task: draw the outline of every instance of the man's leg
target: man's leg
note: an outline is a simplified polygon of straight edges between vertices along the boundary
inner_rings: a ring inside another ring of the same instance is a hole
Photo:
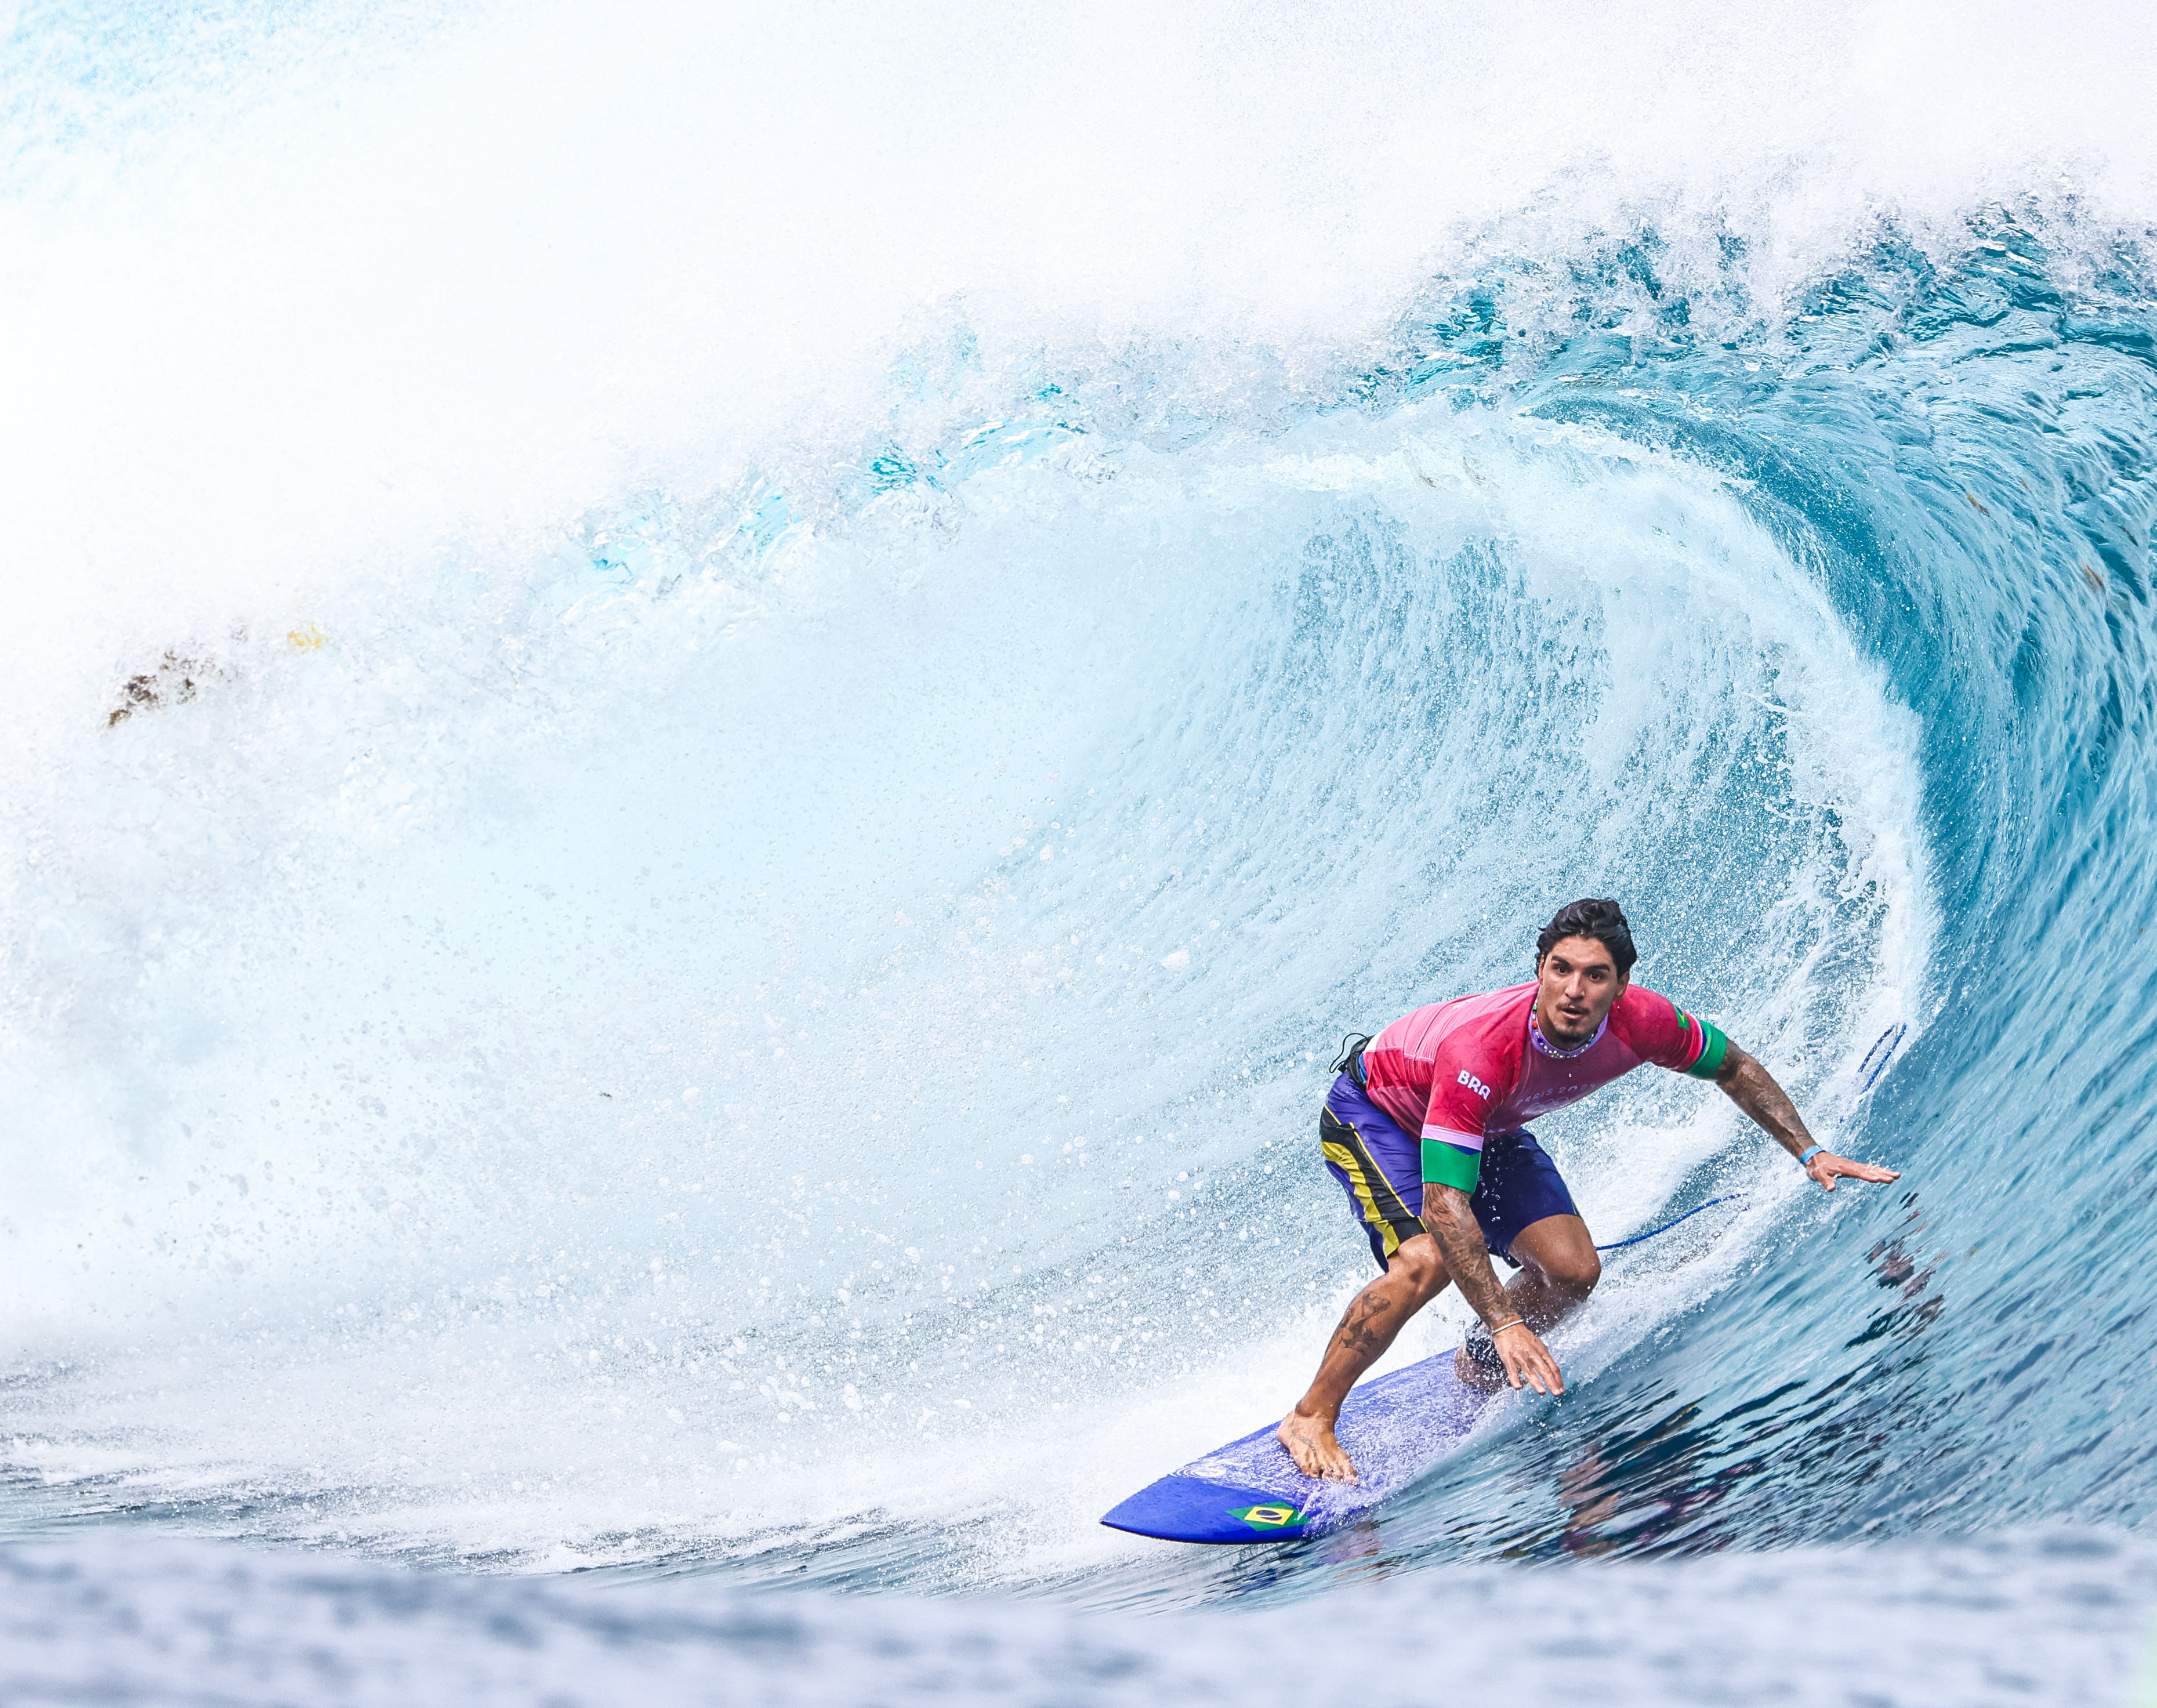
[[[1510,1252],[1523,1268],[1507,1289],[1507,1297],[1532,1328],[1541,1335],[1586,1301],[1600,1279],[1601,1264],[1586,1223],[1576,1214],[1549,1216],[1528,1226],[1515,1237]]]
[[[1344,1399],[1356,1381],[1389,1346],[1408,1320],[1449,1283],[1436,1242],[1426,1232],[1403,1241],[1388,1261],[1387,1273],[1362,1290],[1351,1303],[1331,1340],[1311,1387],[1279,1427],[1278,1437],[1297,1465],[1306,1474],[1352,1481],[1356,1474],[1352,1463],[1336,1439],[1336,1426]]]
[[[1522,1268],[1506,1290],[1510,1306],[1541,1336],[1588,1299],[1600,1278],[1601,1263],[1585,1222],[1576,1213],[1548,1216],[1528,1225],[1513,1237],[1509,1251]],[[1456,1354],[1455,1370],[1461,1381],[1492,1391],[1504,1383],[1503,1370],[1487,1345],[1480,1358],[1465,1345]]]
[[[1348,1390],[1393,1341],[1408,1319],[1449,1283],[1436,1242],[1423,1228],[1418,1216],[1422,1193],[1418,1141],[1371,1099],[1351,1073],[1342,1073],[1329,1093],[1318,1124],[1325,1167],[1347,1195],[1349,1206],[1384,1274],[1356,1295],[1333,1335],[1311,1387],[1278,1428],[1278,1437],[1300,1469],[1310,1475],[1352,1480],[1356,1473],[1336,1435],[1336,1422]]]

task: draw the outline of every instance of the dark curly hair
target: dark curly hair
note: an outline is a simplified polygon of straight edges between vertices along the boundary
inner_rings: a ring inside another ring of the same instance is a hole
[[[1603,944],[1609,951],[1619,977],[1627,975],[1638,959],[1629,923],[1619,903],[1612,898],[1584,898],[1570,903],[1558,911],[1536,939],[1537,966],[1555,943],[1570,937],[1588,937]]]

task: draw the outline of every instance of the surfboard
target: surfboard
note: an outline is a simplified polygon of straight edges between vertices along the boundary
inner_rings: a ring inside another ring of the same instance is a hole
[[[1323,1534],[1351,1522],[1414,1480],[1462,1445],[1491,1396],[1463,1385],[1454,1374],[1451,1350],[1355,1387],[1344,1404],[1336,1432],[1358,1469],[1359,1480],[1347,1483],[1306,1477],[1298,1470],[1274,1435],[1278,1419],[1164,1476],[1116,1505],[1100,1520],[1107,1526],[1147,1537],[1193,1543],[1241,1544]]]
[[[1273,1422],[1147,1485],[1102,1516],[1106,1526],[1149,1537],[1196,1543],[1235,1544],[1322,1534],[1352,1523],[1461,1447],[1487,1404],[1511,1389],[1490,1395],[1462,1384],[1454,1375],[1451,1349],[1351,1390],[1336,1430],[1358,1470],[1359,1480],[1346,1483],[1305,1477],[1279,1444]],[[1655,1239],[1717,1206],[1744,1201],[1743,1191],[1717,1196],[1645,1232],[1595,1247],[1598,1252],[1617,1252]]]

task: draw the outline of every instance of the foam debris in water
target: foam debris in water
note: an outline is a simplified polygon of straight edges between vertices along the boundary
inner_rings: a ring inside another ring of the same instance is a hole
[[[1840,1708],[1854,1700],[1932,1708],[2118,1700],[2152,1655],[2153,1556],[2147,1546],[2098,1534],[2057,1533],[1918,1550],[1812,1551],[1556,1572],[1485,1567],[1387,1577],[1378,1553],[1317,1597],[1285,1607],[1145,1617],[1074,1612],[1044,1604],[738,1592],[708,1582],[602,1584],[414,1575],[345,1561],[120,1538],[0,1549],[0,1695],[11,1703],[273,1705],[306,1700],[396,1708],[728,1704],[826,1708],[922,1702],[1106,1708],[1195,1702],[1264,1708],[1360,1700],[1340,1648],[1344,1630],[1416,1631],[1437,1665],[1495,1695],[1616,1705],[1766,1701]]]

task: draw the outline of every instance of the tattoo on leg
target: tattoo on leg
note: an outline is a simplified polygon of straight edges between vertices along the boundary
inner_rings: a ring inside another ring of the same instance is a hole
[[[1336,1330],[1335,1343],[1345,1349],[1360,1354],[1382,1350],[1390,1337],[1376,1321],[1391,1311],[1390,1301],[1359,1295],[1350,1305]]]

